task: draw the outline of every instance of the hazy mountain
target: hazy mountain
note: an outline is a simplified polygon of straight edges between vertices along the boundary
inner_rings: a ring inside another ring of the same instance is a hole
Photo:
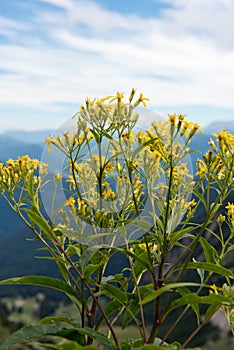
[[[234,119],[231,121],[217,121],[212,123],[205,128],[205,133],[210,134],[216,133],[221,130],[226,130],[232,133],[234,133]]]
[[[34,158],[40,158],[43,148],[43,143],[41,142],[36,143],[32,142],[21,141],[8,137],[3,134],[1,135],[0,136],[0,161],[2,162],[10,158],[16,159],[19,155],[20,156],[27,154],[31,157]]]
[[[7,131],[1,134],[0,133],[0,138],[1,136],[6,137],[12,140],[22,141],[22,142],[26,143],[35,144],[39,143],[43,143],[45,139],[52,131],[50,130],[29,131],[18,130],[14,130],[12,131]]]

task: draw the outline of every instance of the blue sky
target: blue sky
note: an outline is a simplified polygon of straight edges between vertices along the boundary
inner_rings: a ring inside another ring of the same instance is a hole
[[[80,105],[87,95],[91,98],[114,94],[118,90],[128,93],[133,86],[151,99],[147,107],[164,115],[175,112],[187,114],[187,118],[204,126],[216,120],[234,120],[234,38],[233,34],[234,0],[228,0],[89,0],[7,0],[0,3],[0,132],[11,129],[35,130],[56,128],[79,109]]]

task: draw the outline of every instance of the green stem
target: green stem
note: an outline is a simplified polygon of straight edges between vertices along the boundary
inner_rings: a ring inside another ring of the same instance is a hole
[[[172,186],[173,174],[173,169],[174,169],[172,161],[172,143],[171,145],[170,166],[169,182],[168,187],[167,197],[167,201],[165,217],[164,225],[163,240],[162,258],[159,266],[158,275],[158,288],[162,287],[163,281],[163,274],[164,266],[167,254],[167,229],[169,216],[170,206],[170,202]],[[153,343],[160,323],[160,314],[161,296],[158,296],[155,301],[155,309],[154,322],[148,339],[148,343]]]
[[[86,281],[81,273],[71,259],[67,254],[66,251],[63,250],[64,256],[66,258],[70,265],[79,277],[82,280],[90,295],[97,305],[105,320],[110,330],[117,349],[120,350],[119,345],[117,337],[110,321],[107,315],[104,310],[104,309],[100,303],[98,298],[95,294],[92,289]],[[59,244],[60,244],[59,240],[58,243]],[[63,249],[63,247],[60,248]]]
[[[192,333],[186,340],[182,345],[180,348],[180,350],[186,349],[185,348],[187,345],[201,329],[203,327],[207,324],[207,323],[218,310],[219,308],[219,307],[218,305],[214,312],[201,323]]]
[[[187,252],[189,252],[185,260],[185,262],[177,280],[179,283],[182,279],[186,270],[187,265],[191,259],[192,256],[196,248],[198,242],[201,236],[205,231],[207,228],[207,226],[216,213],[215,210],[216,207],[220,201],[225,199],[229,194],[229,193],[228,191],[227,193],[225,188],[223,188],[217,198],[209,212],[200,230],[195,238],[190,244],[184,252],[180,256],[176,261],[176,265],[174,264],[175,267],[178,263],[184,256]],[[171,294],[164,308],[164,310],[161,316],[162,320],[165,315],[170,305],[175,293],[175,289],[174,289]],[[165,279],[168,274],[168,273],[164,276]]]
[[[129,255],[129,262],[131,267],[131,271],[132,273],[133,279],[137,293],[139,302],[140,312],[142,325],[143,339],[143,344],[147,343],[146,342],[146,327],[145,323],[143,307],[141,303],[141,296],[137,280],[135,273],[133,264],[132,259]],[[126,247],[128,251],[129,249],[128,242],[126,240]]]
[[[186,313],[190,307],[190,305],[187,305],[183,311],[182,313],[181,311],[181,313],[177,319],[171,326],[163,338],[160,343],[160,346],[162,346],[167,339],[168,337],[180,321]]]

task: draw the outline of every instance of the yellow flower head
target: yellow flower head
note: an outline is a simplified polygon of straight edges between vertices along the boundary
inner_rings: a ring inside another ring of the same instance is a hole
[[[175,126],[176,120],[177,118],[175,114],[171,114],[170,116],[169,114],[169,121],[171,125]]]
[[[133,99],[136,92],[136,89],[132,88],[131,93],[129,98],[129,102],[131,103]]]
[[[224,208],[228,209],[228,216],[234,218],[234,204],[229,202],[228,201],[228,205]]]
[[[48,149],[49,154],[52,150],[51,144],[53,140],[53,139],[50,135],[45,139],[45,144],[46,142]]]
[[[69,208],[73,209],[75,204],[75,199],[72,197],[69,198],[69,200],[68,198],[65,204],[65,205],[71,207]]]
[[[144,101],[149,101],[149,98],[144,97],[144,96],[141,92],[137,101],[136,101],[134,105],[135,107],[139,105],[141,102],[145,108],[146,105],[146,102]]]
[[[120,101],[124,98],[124,94],[121,92],[117,92],[116,97],[119,103],[120,102],[122,102]]]

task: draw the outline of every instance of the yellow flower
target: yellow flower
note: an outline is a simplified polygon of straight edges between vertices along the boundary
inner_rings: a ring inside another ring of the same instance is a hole
[[[229,202],[228,201],[228,205],[224,208],[228,209],[228,216],[233,218],[234,216],[234,204]]]
[[[116,97],[119,103],[120,102],[122,102],[120,101],[124,98],[124,94],[121,92],[117,92]]]
[[[218,216],[218,217],[217,221],[219,225],[222,225],[225,220],[225,216],[221,214]]]
[[[185,115],[186,114],[179,114],[178,118],[179,122],[180,122],[184,121]]]
[[[216,285],[214,284],[210,286],[211,290],[210,289],[210,294],[218,294],[218,290]]]
[[[152,252],[156,252],[158,247],[157,246],[155,243],[149,242],[147,244],[150,251]],[[145,251],[147,251],[147,248],[146,243],[141,243],[137,245],[138,247]]]
[[[135,103],[134,105],[135,107],[139,105],[141,102],[145,108],[146,104],[145,101],[149,101],[149,98],[144,97],[144,96],[141,92],[140,95],[138,99]]]
[[[203,179],[205,176],[207,172],[207,167],[205,163],[200,159],[198,159],[197,164],[197,170],[198,170],[196,174],[197,175],[201,176],[200,177],[200,179]]]
[[[131,133],[128,132],[126,132],[122,134],[122,138],[125,142],[127,140],[131,142],[132,141],[134,141],[134,132],[129,132]]]
[[[67,200],[65,205],[72,207],[74,207],[75,201],[76,200],[72,197],[71,197],[68,199]]]
[[[192,125],[194,126],[193,127],[189,135],[189,139],[190,138],[200,129],[200,125],[196,123]]]
[[[129,102],[131,103],[133,99],[136,92],[136,89],[132,88],[131,93],[129,98]]]
[[[45,139],[45,144],[46,142],[48,149],[49,154],[52,150],[51,144],[53,140],[53,139],[50,135]]]
[[[113,163],[110,162],[110,161],[106,164],[105,168],[109,173],[110,171],[110,173],[114,171],[114,167]]]
[[[111,201],[116,199],[116,195],[117,196],[115,192],[114,192],[110,189],[108,189],[104,194],[104,199],[108,201],[109,200]]]
[[[87,109],[90,107],[92,107],[94,105],[94,101],[96,100],[89,100],[91,99],[87,97],[85,100],[86,105]]]
[[[139,131],[138,134],[138,143],[141,144],[144,142],[146,136],[145,132],[141,131]]]
[[[176,120],[177,118],[175,114],[171,114],[170,116],[169,114],[169,121],[171,125],[175,126]]]

